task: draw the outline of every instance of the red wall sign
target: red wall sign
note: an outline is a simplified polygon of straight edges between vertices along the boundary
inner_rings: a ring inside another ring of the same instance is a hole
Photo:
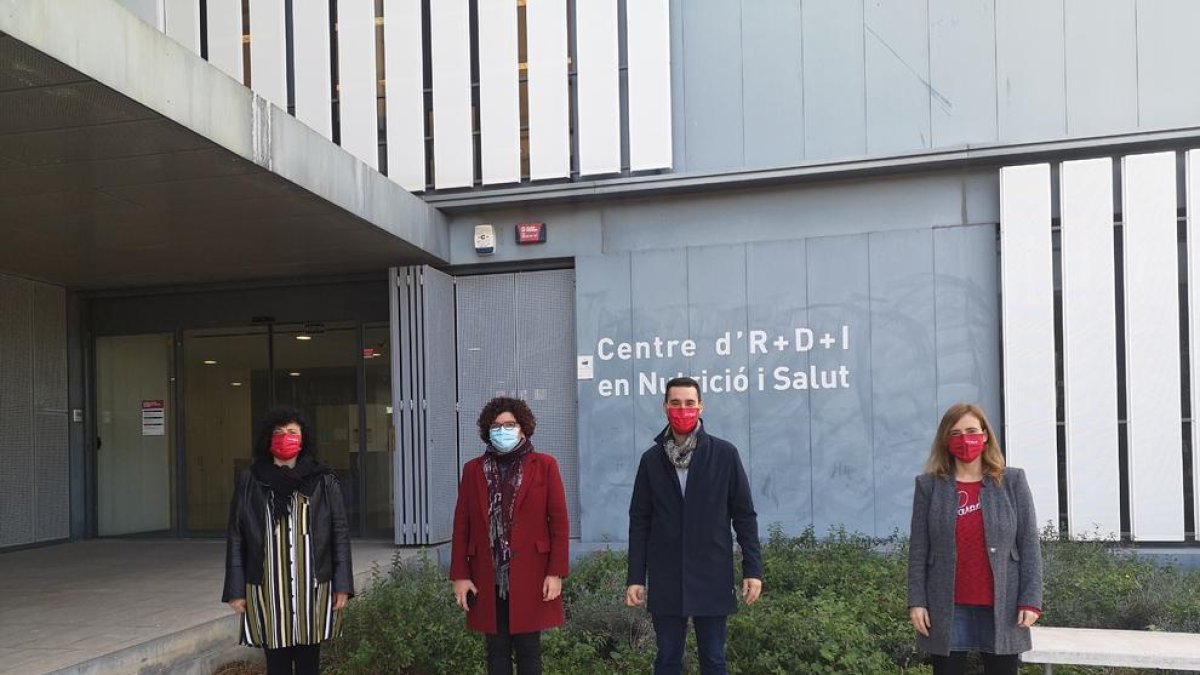
[[[519,223],[515,226],[517,243],[522,245],[527,244],[546,243],[546,224],[539,222],[533,222],[531,223]]]

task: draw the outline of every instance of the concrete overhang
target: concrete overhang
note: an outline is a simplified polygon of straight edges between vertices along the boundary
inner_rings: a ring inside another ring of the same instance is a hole
[[[448,229],[440,212],[110,0],[0,0],[0,271],[83,289],[137,287],[381,271],[391,265],[443,263],[449,256]]]

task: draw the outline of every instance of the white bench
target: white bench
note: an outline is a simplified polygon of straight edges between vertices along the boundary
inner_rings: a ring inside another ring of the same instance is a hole
[[[1044,664],[1046,675],[1052,674],[1054,664],[1145,668],[1169,670],[1200,670],[1200,634],[1125,630],[1065,628],[1036,626],[1031,629],[1032,649],[1022,655],[1022,662]]]

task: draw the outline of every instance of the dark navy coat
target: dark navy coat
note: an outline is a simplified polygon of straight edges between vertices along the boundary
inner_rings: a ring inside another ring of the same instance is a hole
[[[722,616],[734,613],[737,607],[731,525],[743,554],[743,577],[762,579],[762,564],[755,511],[746,474],[736,448],[731,443],[707,434],[701,425],[686,482],[686,494],[681,491],[676,470],[665,453],[663,443],[670,429],[665,429],[641,458],[630,505],[628,585],[647,585],[648,609],[651,613],[672,616]]]

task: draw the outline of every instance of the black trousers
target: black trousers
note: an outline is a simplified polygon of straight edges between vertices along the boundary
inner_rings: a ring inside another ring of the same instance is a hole
[[[517,675],[542,675],[540,632],[525,633],[513,635],[509,631],[509,604],[507,598],[500,598],[498,593],[496,597],[497,617],[497,634],[485,634],[485,645],[488,675],[513,675],[513,657],[515,652],[517,668]]]
[[[299,645],[287,648],[277,649],[265,649],[267,668],[267,675],[318,675],[320,644],[312,645]]]
[[[1019,655],[999,655],[980,652],[980,656],[984,667],[984,675],[1017,675],[1019,667]],[[934,675],[965,675],[967,671],[967,652],[951,652],[949,656],[932,655],[931,660]]]

